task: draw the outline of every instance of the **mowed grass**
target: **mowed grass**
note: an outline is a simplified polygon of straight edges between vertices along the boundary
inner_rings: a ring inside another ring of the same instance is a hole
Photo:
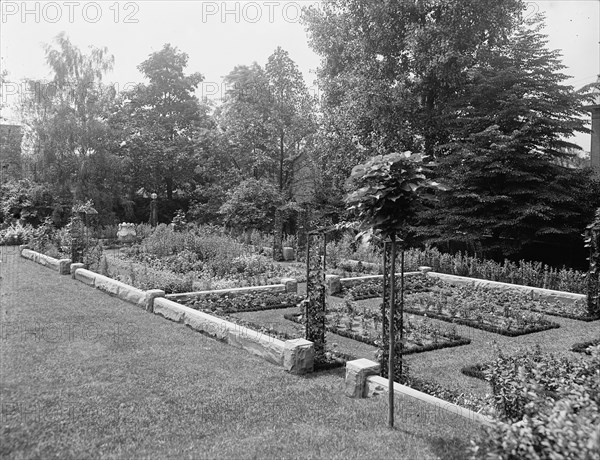
[[[468,442],[478,436],[481,428],[467,420],[409,398],[397,398],[396,429],[387,429],[387,396],[356,401],[343,395],[343,369],[306,376],[293,376],[261,359],[142,310],[19,257],[15,249],[1,247],[0,296],[2,331],[0,359],[1,389],[1,434],[0,453],[3,458],[280,458],[392,458],[422,459],[437,458],[466,458]]]

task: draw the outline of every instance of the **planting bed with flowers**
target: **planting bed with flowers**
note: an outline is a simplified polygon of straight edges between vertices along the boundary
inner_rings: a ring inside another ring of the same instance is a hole
[[[597,458],[600,451],[600,346],[590,349],[590,356],[577,359],[556,356],[543,353],[540,347],[509,356],[500,353],[495,360],[482,368],[485,379],[491,384],[495,417],[498,421],[489,431],[485,441],[479,443],[475,450],[479,458],[573,458],[590,459]]]
[[[353,302],[347,301],[342,304],[333,304],[328,307],[326,317],[326,329],[330,332],[378,347],[382,339],[382,320],[380,311],[367,307],[360,307]],[[405,314],[404,325],[404,353],[409,354],[468,344],[471,341],[459,336],[454,327],[443,328],[426,318],[420,318]],[[303,313],[285,314],[286,319],[300,323],[303,321]]]
[[[436,278],[420,275],[405,277],[405,312],[421,315],[465,325],[509,336],[515,336],[559,327],[556,323],[550,321],[544,316],[547,314],[567,317],[572,319],[589,320],[598,319],[589,316],[587,307],[584,302],[575,302],[568,304],[550,302],[542,300],[533,300],[526,294],[515,291],[507,292],[490,287],[470,286],[456,286]],[[371,298],[381,295],[381,282],[369,282],[344,290],[349,298],[360,299]]]
[[[295,307],[305,298],[296,294],[288,293],[255,292],[239,295],[207,294],[197,299],[185,302],[189,307],[211,313],[215,312],[228,314],[231,313],[257,311],[263,310],[280,309]]]

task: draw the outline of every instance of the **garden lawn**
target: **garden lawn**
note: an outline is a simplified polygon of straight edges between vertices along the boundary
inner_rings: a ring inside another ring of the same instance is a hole
[[[464,458],[468,441],[479,433],[478,425],[409,398],[398,398],[397,430],[386,429],[387,397],[356,401],[342,395],[343,369],[303,377],[291,375],[261,359],[142,310],[18,256],[16,248],[0,247],[0,316],[2,332],[0,359],[1,439],[0,456],[14,458],[318,458]]]

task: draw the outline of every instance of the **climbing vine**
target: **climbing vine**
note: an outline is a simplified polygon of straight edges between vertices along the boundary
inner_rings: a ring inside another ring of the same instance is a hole
[[[586,227],[585,242],[590,251],[589,262],[589,269],[587,277],[587,292],[588,312],[591,317],[600,317],[600,208],[597,208],[594,221]]]
[[[307,234],[306,259],[307,281],[307,296],[305,302],[305,323],[306,331],[305,335],[306,339],[314,343],[315,357],[316,362],[322,360],[325,352],[325,328],[326,306],[325,262],[326,258],[326,233],[322,232],[310,232]]]

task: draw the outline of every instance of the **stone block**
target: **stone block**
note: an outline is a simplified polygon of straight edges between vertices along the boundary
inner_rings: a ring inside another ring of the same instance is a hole
[[[25,248],[21,250],[21,256],[30,260],[34,260],[37,253],[27,248]]]
[[[275,338],[267,336],[259,332],[238,325],[235,325],[227,330],[227,341],[230,345],[241,348],[274,364],[279,365],[283,365],[283,360],[284,342]]]
[[[378,374],[380,370],[380,365],[377,363],[367,359],[364,358],[346,362],[345,391],[346,395],[353,398],[361,398],[365,397],[366,382],[368,376]]]
[[[327,275],[326,274],[325,279],[327,290],[328,295],[334,295],[340,292],[341,292],[342,288],[341,281],[341,277],[336,275]]]
[[[160,315],[166,318],[178,323],[183,321],[185,315],[185,311],[186,307],[164,298],[156,298],[154,301],[153,313]]]
[[[94,286],[98,289],[111,295],[117,296],[119,291],[119,286],[120,282],[105,276],[97,274],[94,280]]]
[[[78,268],[75,272],[75,279],[82,282],[87,285],[93,287],[95,287],[95,279],[97,275],[97,274],[91,271],[87,270],[83,268]]]
[[[431,271],[432,271],[432,267],[426,266],[419,266],[418,269],[421,273],[426,274]]]
[[[85,268],[85,265],[82,263],[72,263],[70,266],[70,272],[73,279],[77,279],[75,277],[76,270]]]
[[[283,247],[283,257],[285,261],[291,261],[295,259],[295,252],[293,248],[289,247]]]
[[[301,338],[284,341],[283,366],[285,370],[293,374],[299,374],[299,375],[312,372],[314,368],[314,343]]]
[[[282,283],[285,287],[285,292],[288,293],[297,293],[297,281],[296,279],[288,278],[282,278],[281,281],[281,285]]]
[[[59,270],[58,270],[60,275],[69,275],[70,273],[71,259],[59,259],[58,262]]]
[[[226,340],[228,336],[228,331],[233,324],[229,322],[199,311],[194,311],[185,313],[184,324],[197,331],[206,334],[219,340]]]
[[[151,289],[144,292],[144,298],[140,306],[150,313],[154,313],[154,305],[155,299],[160,298],[165,298],[165,291],[157,289]]]
[[[55,270],[59,272],[59,267],[58,260],[56,259],[40,253],[38,256],[38,262],[39,264]]]
[[[145,309],[145,303],[146,295],[145,291],[136,288],[123,283],[119,282],[118,287],[117,297],[123,300]]]

